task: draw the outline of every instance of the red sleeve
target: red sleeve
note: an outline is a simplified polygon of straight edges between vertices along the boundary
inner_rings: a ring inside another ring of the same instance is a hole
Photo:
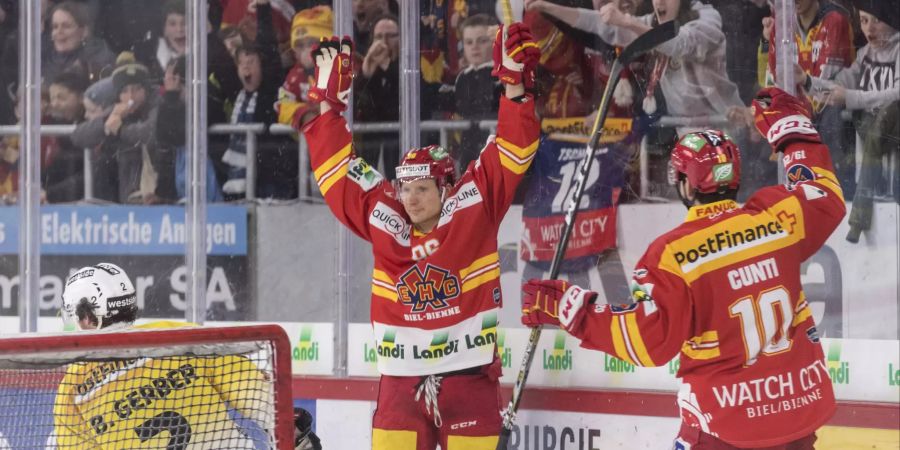
[[[491,215],[497,223],[501,221],[512,201],[519,182],[533,160],[538,144],[540,125],[535,115],[535,104],[532,96],[527,96],[520,104],[503,96],[500,101],[496,136],[485,146],[471,172],[476,184],[487,199],[486,204]]]
[[[309,147],[311,163],[316,181],[326,202],[336,217],[356,234],[367,240],[371,240],[367,222],[369,211],[377,201],[387,197],[383,177],[363,160],[355,155],[352,148],[352,137],[345,120],[341,115],[332,110],[319,116],[304,127],[303,131]]]
[[[854,52],[852,42],[852,30],[847,16],[838,11],[832,11],[827,14],[823,20],[821,33],[822,37],[821,49],[813,63],[812,75],[817,76],[823,76],[823,67],[827,64],[829,59],[840,61],[842,67],[850,66],[854,60]],[[832,76],[835,74],[825,74],[824,75]]]
[[[795,142],[787,145],[783,157],[787,186],[778,186],[766,189],[773,198],[766,200],[770,204],[774,201],[781,201],[777,198],[796,198],[795,206],[786,210],[787,216],[778,218],[784,226],[802,226],[804,234],[800,244],[803,254],[801,259],[805,260],[817,252],[844,218],[846,211],[846,207],[841,186],[835,174],[828,147],[820,143]],[[795,213],[797,217],[788,217]]]
[[[660,266],[661,244],[654,243],[638,263],[632,277],[631,288],[633,304],[627,305],[611,305],[599,304],[586,306],[587,310],[580,324],[570,327],[570,333],[582,340],[581,347],[599,350],[636,365],[650,367],[666,364],[678,354],[691,332],[693,303],[688,285],[681,278]]]

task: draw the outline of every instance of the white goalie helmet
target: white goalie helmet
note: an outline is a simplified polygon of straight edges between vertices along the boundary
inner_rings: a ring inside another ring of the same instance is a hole
[[[122,327],[131,325],[137,317],[138,308],[135,288],[127,274],[119,266],[109,263],[99,263],[95,265],[82,268],[69,277],[64,288],[62,313],[63,319],[67,324],[77,324],[85,318],[90,322],[96,321],[96,328]]]

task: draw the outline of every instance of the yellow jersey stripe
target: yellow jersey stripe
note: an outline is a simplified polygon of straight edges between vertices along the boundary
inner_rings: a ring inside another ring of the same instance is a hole
[[[508,170],[516,175],[520,175],[524,173],[528,168],[528,164],[524,165],[519,164],[515,162],[503,153],[501,151],[499,154],[501,165]]]
[[[720,356],[720,351],[719,347],[707,349],[706,348],[700,349],[694,349],[687,343],[682,346],[682,353],[686,356],[692,359],[699,360],[706,360],[716,358]]]
[[[319,167],[315,169],[314,174],[315,178],[319,180],[327,173],[333,169],[336,165],[346,158],[350,157],[351,149],[351,144],[349,143],[325,161]]]
[[[533,159],[533,155],[523,158],[518,157],[516,154],[506,149],[501,146],[497,146],[500,153],[506,156],[518,164],[522,164],[523,165],[529,163]]]
[[[373,269],[373,279],[374,279],[393,285],[394,283],[390,276],[387,275],[386,272],[377,269]]]
[[[494,140],[497,144],[518,157],[524,159],[534,154],[538,146],[539,141],[537,140],[525,147],[520,147],[500,137],[498,137]]]
[[[396,290],[390,290],[381,286],[373,284],[372,287],[372,294],[376,296],[384,298],[393,302],[395,302],[398,300]]]
[[[320,191],[324,197],[330,188],[336,183],[340,180],[347,176],[348,170],[348,166],[345,161],[339,168],[339,169],[329,176],[326,180],[322,180],[322,182],[320,185]]]
[[[655,365],[650,357],[645,345],[643,342],[637,322],[637,318],[635,313],[626,313],[625,318],[627,329],[627,333],[635,353],[642,366],[649,367],[654,367]]]
[[[830,190],[843,202],[844,200],[843,192],[840,185],[831,180],[825,178],[821,178],[816,181]]]
[[[613,317],[610,323],[610,329],[614,347],[615,356],[635,366],[635,363],[628,354],[622,331],[621,326],[616,317]]]
[[[706,342],[718,342],[718,336],[717,331],[713,330],[708,331],[704,331],[700,336],[695,336],[690,339],[690,341],[700,344]]]
[[[497,268],[488,271],[480,275],[463,282],[462,287],[462,292],[464,293],[476,288],[484,284],[500,277],[500,270],[499,265]]]
[[[820,181],[823,179],[829,180],[836,184],[838,183],[837,177],[835,175],[832,171],[827,170],[820,167],[815,167],[811,170],[817,175],[817,179],[814,181]]]
[[[694,336],[684,343],[681,350],[685,355],[693,359],[703,360],[716,358],[720,356],[720,352],[718,340],[718,333],[714,330],[705,331],[699,336]]]
[[[459,271],[460,278],[465,278],[471,273],[481,268],[489,265],[495,263],[499,262],[499,256],[498,252],[493,252],[475,260],[468,266],[464,268]]]
[[[798,326],[811,316],[811,309],[807,306],[800,311],[795,315],[791,325],[794,327]]]

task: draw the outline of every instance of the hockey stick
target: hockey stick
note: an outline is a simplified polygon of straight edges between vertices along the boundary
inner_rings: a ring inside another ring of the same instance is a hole
[[[511,5],[509,0],[502,0],[501,4],[502,8],[503,24],[508,27],[513,21],[513,14]]]
[[[627,46],[613,62],[607,84],[603,93],[596,118],[592,127],[591,137],[579,169],[571,195],[566,204],[565,224],[551,264],[550,279],[557,279],[573,227],[579,204],[585,189],[585,181],[594,157],[603,131],[602,127],[608,113],[612,96],[624,66],[639,56],[676,36],[677,30],[675,22],[671,21],[653,28],[640,36]],[[514,386],[511,399],[503,417],[503,425],[496,450],[507,450],[515,418],[541,333],[543,328],[539,326],[532,329],[521,366]]]

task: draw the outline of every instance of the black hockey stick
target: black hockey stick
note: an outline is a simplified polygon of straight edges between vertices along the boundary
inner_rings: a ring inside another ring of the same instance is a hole
[[[550,279],[557,279],[573,227],[579,204],[585,189],[585,181],[594,157],[603,131],[602,127],[608,113],[612,96],[624,66],[639,56],[653,49],[657,46],[675,37],[678,32],[674,20],[653,28],[640,36],[627,46],[613,62],[607,84],[603,93],[591,133],[591,137],[579,169],[571,195],[566,204],[565,224],[551,264]],[[503,425],[496,450],[507,450],[515,418],[541,333],[543,328],[539,326],[532,329],[510,402],[503,416]]]

